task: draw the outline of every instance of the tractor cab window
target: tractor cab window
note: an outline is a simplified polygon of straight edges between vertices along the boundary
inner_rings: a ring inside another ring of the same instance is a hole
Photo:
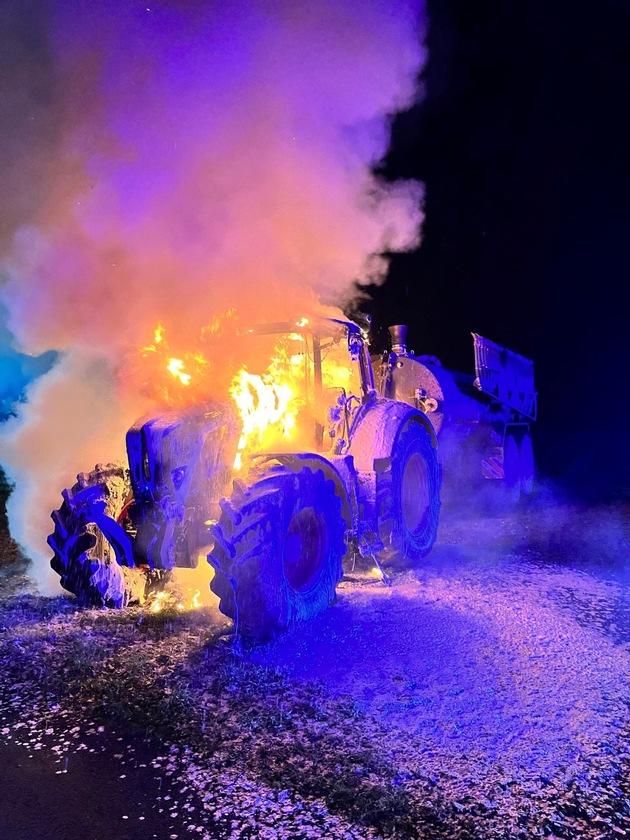
[[[298,450],[329,450],[332,445],[329,430],[329,408],[335,405],[341,396],[359,392],[359,374],[350,358],[344,329],[333,336],[319,334],[303,328],[287,331],[275,330],[279,325],[268,325],[247,332],[240,348],[244,362],[235,374],[230,387],[230,395],[236,404],[243,426],[239,449],[246,455],[268,452],[286,452]]]

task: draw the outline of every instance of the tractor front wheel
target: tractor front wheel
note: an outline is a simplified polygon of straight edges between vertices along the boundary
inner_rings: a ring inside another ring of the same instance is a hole
[[[231,500],[223,500],[221,517],[213,529],[215,544],[207,559],[216,571],[210,587],[219,598],[219,610],[235,621],[237,633],[253,641],[264,641],[296,622],[315,616],[334,601],[336,588],[342,576],[346,524],[342,514],[342,499],[336,481],[322,468],[303,467],[298,473],[283,467],[276,467],[250,487],[236,480]]]
[[[63,505],[51,514],[55,527],[47,542],[54,553],[50,566],[60,575],[61,587],[76,595],[80,605],[85,606],[122,608],[129,604],[143,602],[148,581],[146,572],[133,567],[131,539],[119,521],[130,502],[132,494],[128,473],[120,464],[99,465],[91,472],[78,475],[76,484],[62,493]]]

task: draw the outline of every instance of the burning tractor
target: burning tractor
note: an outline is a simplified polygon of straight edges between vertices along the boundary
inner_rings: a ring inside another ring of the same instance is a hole
[[[436,430],[422,396],[415,392],[411,400],[390,395],[386,376],[379,395],[366,339],[356,323],[331,319],[314,323],[276,324],[250,332],[259,335],[285,335],[285,359],[299,371],[296,387],[274,384],[244,372],[242,382],[237,377],[230,393],[244,409],[239,420],[233,403],[214,403],[140,420],[127,433],[128,466],[99,464],[93,472],[78,475],[76,486],[63,492],[63,505],[51,515],[56,526],[48,541],[54,553],[51,566],[60,576],[62,586],[86,605],[120,607],[144,601],[150,589],[161,587],[174,568],[193,567],[205,556],[215,570],[210,586],[218,598],[220,610],[234,621],[238,633],[253,639],[264,639],[329,606],[343,574],[342,560],[351,551],[367,557],[390,545],[401,556],[415,562],[429,552],[436,538],[440,506],[441,467],[438,461]],[[344,342],[354,364],[345,366],[347,376],[327,377],[327,363]],[[261,425],[251,421],[264,406],[273,445],[267,446]],[[303,446],[289,445],[297,436],[281,434],[297,424]],[[352,368],[358,374],[355,387],[349,382]]]

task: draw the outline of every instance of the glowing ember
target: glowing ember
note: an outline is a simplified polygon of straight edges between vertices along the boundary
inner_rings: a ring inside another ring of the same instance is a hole
[[[154,594],[148,606],[150,613],[158,613],[166,609],[175,609],[181,612],[187,610],[199,609],[202,605],[201,599],[201,592],[198,588],[189,598],[191,590],[183,597],[181,591],[175,589],[160,591]]]
[[[165,591],[161,591],[156,593],[151,603],[149,608],[152,613],[157,613],[161,611],[166,605],[166,603],[169,598],[169,594]]]

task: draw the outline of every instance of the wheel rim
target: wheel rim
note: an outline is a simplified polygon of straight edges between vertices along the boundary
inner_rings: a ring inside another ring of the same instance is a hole
[[[410,533],[415,535],[421,530],[429,509],[429,484],[425,459],[418,453],[413,453],[406,463],[404,468],[401,486],[401,508],[402,516],[405,527]]]
[[[301,510],[292,519],[288,528],[283,551],[283,566],[285,578],[289,586],[296,592],[305,592],[312,588],[316,582],[321,568],[325,547],[325,535],[323,525],[312,506]]]

